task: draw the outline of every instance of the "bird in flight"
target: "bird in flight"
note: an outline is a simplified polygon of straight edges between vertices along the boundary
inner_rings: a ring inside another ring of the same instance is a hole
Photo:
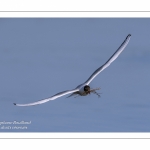
[[[49,101],[54,100],[65,95],[70,94],[72,95],[68,96],[69,97],[75,95],[85,96],[91,93],[98,94],[96,95],[101,96],[95,91],[98,90],[99,90],[99,88],[93,89],[91,89],[89,85],[92,80],[102,71],[110,65],[121,53],[125,48],[127,45],[130,39],[131,35],[132,34],[129,34],[120,46],[110,58],[101,66],[96,70],[93,73],[85,82],[79,85],[74,89],[73,90],[69,90],[58,93],[54,95],[49,98],[41,100],[31,103],[24,104],[20,104],[14,103],[14,105],[19,106],[31,106],[40,104],[45,103]]]

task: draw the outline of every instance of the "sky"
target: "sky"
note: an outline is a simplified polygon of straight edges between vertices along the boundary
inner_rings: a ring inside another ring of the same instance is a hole
[[[149,29],[150,25],[150,18],[29,18],[0,18],[0,84],[0,132],[150,132],[150,101],[149,90],[150,82],[149,78],[150,70],[150,33]],[[13,105],[13,103],[28,103],[33,102],[50,97],[55,94],[62,91],[73,89],[80,84],[86,81],[89,76],[99,67],[104,64],[117,49],[124,40],[128,34],[132,35],[129,43],[125,49],[117,59],[107,68],[100,73],[90,84],[91,88],[100,88],[101,97],[99,98],[93,94],[87,96],[83,96],[66,98],[67,95],[52,101],[40,105],[28,107],[18,107]]]

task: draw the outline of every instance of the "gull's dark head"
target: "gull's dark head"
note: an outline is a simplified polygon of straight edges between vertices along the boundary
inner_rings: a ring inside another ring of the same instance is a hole
[[[86,93],[90,92],[90,86],[86,85],[85,87],[84,85],[84,90]]]

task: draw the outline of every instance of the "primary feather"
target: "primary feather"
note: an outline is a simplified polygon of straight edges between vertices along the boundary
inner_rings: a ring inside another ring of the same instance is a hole
[[[100,67],[89,77],[85,83],[87,85],[102,71],[110,65],[121,53],[125,48],[127,45],[130,39],[131,35],[132,34],[129,34],[124,41],[116,51],[108,60],[107,62]]]

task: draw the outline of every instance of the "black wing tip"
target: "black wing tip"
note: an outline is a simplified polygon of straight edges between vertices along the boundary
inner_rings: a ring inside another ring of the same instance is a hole
[[[127,34],[129,35],[125,38],[127,39],[132,36],[130,35],[132,34]]]
[[[16,103],[12,103],[15,105],[16,105]]]

